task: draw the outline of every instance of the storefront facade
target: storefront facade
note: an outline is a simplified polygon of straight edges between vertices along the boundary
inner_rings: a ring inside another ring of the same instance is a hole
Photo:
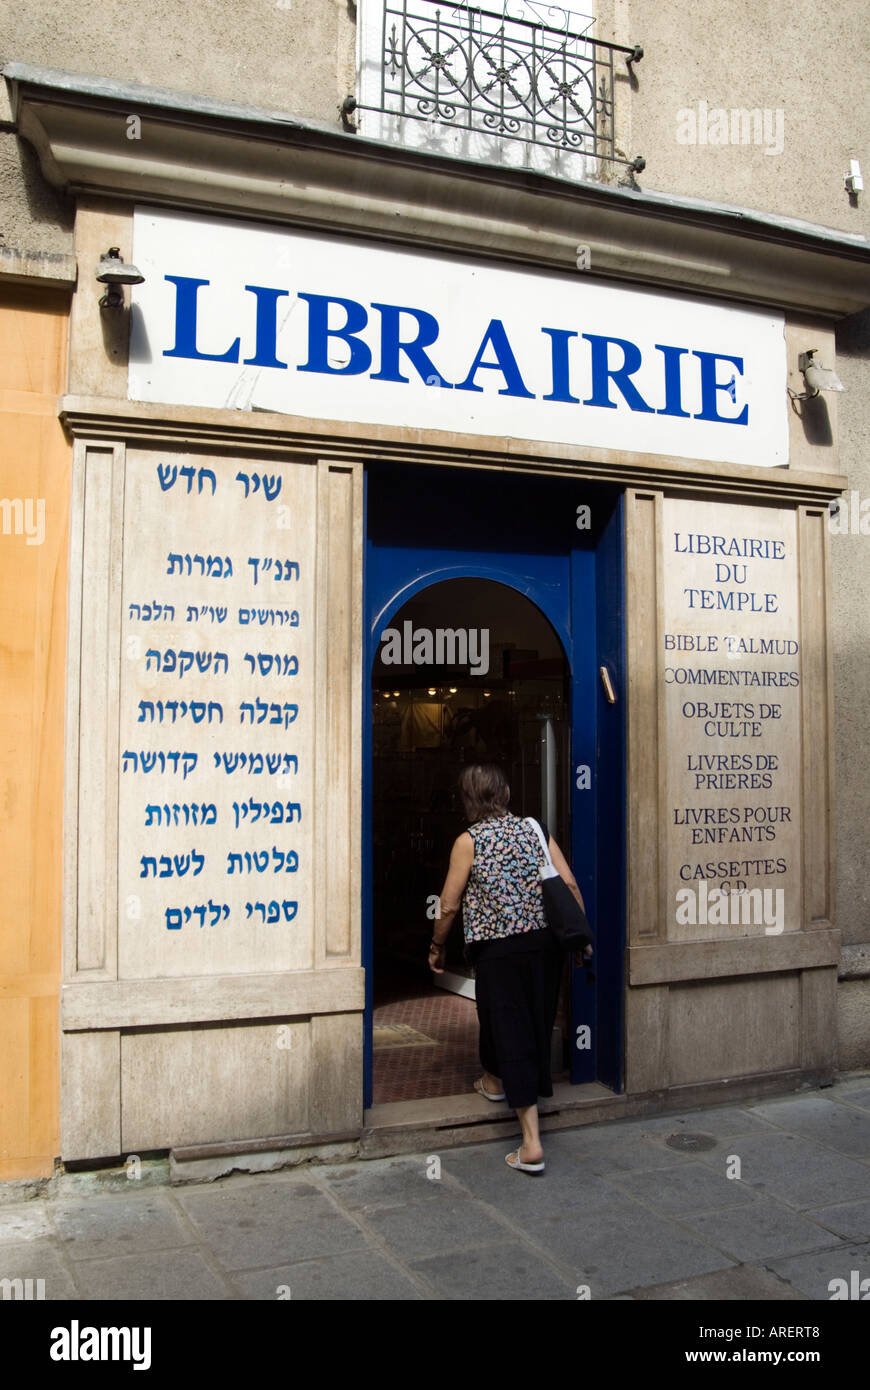
[[[431,661],[405,606],[451,581],[497,586],[534,606],[552,630],[565,671],[563,734],[555,722],[553,808],[599,937],[596,977],[574,972],[571,1015],[574,1100],[563,1102],[558,1123],[790,1089],[836,1073],[839,936],[834,899],[834,802],[829,503],[843,492],[835,410],[810,430],[787,394],[804,390],[797,356],[812,349],[834,366],[833,321],[870,303],[870,252],[862,239],[699,204],[509,172],[272,121],[264,114],[10,68],[16,118],[50,182],[75,194],[77,278],[61,419],[73,448],[64,750],[63,967],[60,1013],[60,1158],[70,1163],[166,1149],[191,1160],[235,1151],[385,1152],[405,1141],[382,1136],[369,1108],[375,871],[374,669],[392,639],[402,673]],[[101,306],[95,269],[110,246],[145,277],[117,307]],[[130,107],[144,112],[148,150],[131,154],[116,134]],[[461,601],[442,609],[445,631],[484,631],[485,622]],[[446,1142],[481,1137],[473,1111]]]

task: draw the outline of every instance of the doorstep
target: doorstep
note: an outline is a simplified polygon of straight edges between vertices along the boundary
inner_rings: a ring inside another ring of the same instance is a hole
[[[742,1102],[833,1083],[833,1074],[827,1071],[787,1069],[777,1072],[680,1085],[666,1089],[630,1095],[617,1094],[599,1082],[575,1085],[569,1082],[555,1083],[552,1099],[538,1101],[541,1133],[609,1120],[649,1116]],[[358,1148],[359,1158],[377,1158],[424,1151],[437,1145],[441,1148],[455,1147],[517,1136],[520,1124],[506,1102],[492,1103],[472,1092],[454,1096],[381,1104],[366,1110]]]
[[[359,1144],[360,1158],[372,1158],[419,1151],[436,1142],[440,1147],[452,1147],[515,1135],[519,1126],[516,1116],[506,1102],[490,1102],[472,1091],[458,1095],[380,1104],[366,1111]],[[629,1101],[599,1083],[575,1085],[564,1082],[555,1084],[553,1098],[538,1101],[542,1132],[596,1120],[621,1112]]]

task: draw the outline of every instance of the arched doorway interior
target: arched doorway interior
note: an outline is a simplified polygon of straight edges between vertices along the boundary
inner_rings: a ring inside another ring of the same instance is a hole
[[[569,811],[570,689],[568,660],[558,636],[538,607],[514,587],[487,578],[444,579],[416,592],[383,625],[372,665],[372,698],[373,1046],[373,1103],[456,1095],[466,1089],[477,1065],[473,974],[464,961],[461,918],[453,925],[445,976],[432,976],[425,967],[433,915],[454,838],[466,827],[456,787],[461,768],[469,762],[496,762],[511,782],[513,812],[545,820],[553,835],[565,841]],[[566,980],[554,1042],[554,1073],[567,1079],[568,996]]]

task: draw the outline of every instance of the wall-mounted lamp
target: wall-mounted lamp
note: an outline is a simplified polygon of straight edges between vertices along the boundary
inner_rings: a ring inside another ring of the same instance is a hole
[[[850,172],[844,176],[844,186],[857,203],[857,196],[863,189],[863,178],[861,174],[860,165],[859,161],[854,159],[850,161]]]
[[[823,391],[842,391],[846,389],[833,369],[828,369],[815,359],[816,348],[800,353],[798,360],[798,369],[803,375],[807,389],[804,393],[798,394],[788,388],[792,400],[802,401],[817,397]]]
[[[100,300],[100,307],[113,308],[122,307],[125,302],[121,286],[143,283],[145,278],[136,266],[122,261],[118,247],[111,247],[108,252],[103,254],[97,269],[96,280],[108,286],[106,292]]]

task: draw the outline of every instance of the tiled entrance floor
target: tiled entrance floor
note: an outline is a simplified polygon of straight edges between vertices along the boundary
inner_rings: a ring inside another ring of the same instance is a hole
[[[396,973],[385,983],[379,978],[374,1011],[374,1029],[387,1024],[404,1024],[433,1040],[434,1045],[394,1045],[384,1048],[375,1046],[373,1104],[460,1094],[472,1088],[474,1080],[481,1070],[478,1060],[478,1027],[475,1001],[433,987],[425,981]]]
[[[373,1104],[458,1095],[471,1090],[482,1069],[478,1058],[478,1025],[475,1001],[436,988],[411,974],[381,970],[377,977],[374,1013],[374,1029],[387,1024],[404,1024],[433,1040],[433,1045],[392,1045],[374,1048]],[[553,1080],[562,1079],[562,1074],[554,1073]]]

